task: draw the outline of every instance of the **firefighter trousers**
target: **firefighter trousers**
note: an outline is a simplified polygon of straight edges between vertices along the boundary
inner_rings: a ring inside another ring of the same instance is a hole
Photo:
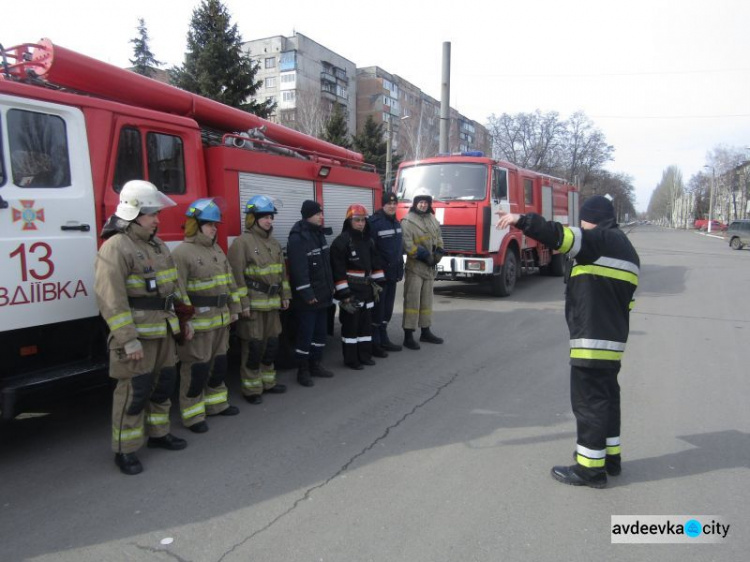
[[[620,388],[617,378],[620,368],[602,369],[571,366],[571,402],[577,425],[577,458],[578,463],[589,468],[604,469],[606,455],[620,455],[620,425],[621,421],[620,398]]]
[[[387,338],[387,326],[392,317],[395,301],[397,285],[397,281],[393,280],[389,280],[383,285],[383,289],[380,294],[378,302],[374,303],[374,307],[372,311],[372,344],[378,345]]]
[[[357,365],[364,361],[369,361],[372,356],[372,325],[371,312],[374,306],[374,302],[366,302],[353,313],[340,309],[341,332],[344,361],[347,365]]]
[[[328,323],[328,315],[329,311],[328,307],[315,309],[301,307],[295,310],[295,317],[297,321],[297,331],[295,351],[295,357],[298,362],[306,360],[313,361],[321,361],[326,340]]]
[[[170,399],[177,379],[175,345],[174,338],[170,335],[164,338],[140,340],[144,355],[143,359],[136,361],[129,360],[122,348],[110,349],[110,376],[118,381],[113,394],[112,419],[112,450],[116,453],[134,453],[143,446],[146,436],[156,438],[165,436],[170,432],[169,412],[171,405]]]
[[[241,343],[241,360],[240,371],[243,396],[248,396],[260,394],[276,385],[276,377],[275,362],[279,347],[279,336],[282,329],[279,310],[261,311],[252,310],[250,319],[242,319],[238,331]]]
[[[177,347],[177,353],[180,360],[180,390],[179,395],[181,418],[186,428],[205,420],[207,415],[215,415],[229,408],[228,391],[225,382],[227,371],[227,354],[229,339],[229,330],[227,326],[212,330],[196,332],[192,340]]]
[[[424,278],[408,270],[405,275],[404,294],[403,328],[406,330],[415,330],[418,326],[421,328],[426,328],[431,326],[432,318],[433,294],[434,278]]]

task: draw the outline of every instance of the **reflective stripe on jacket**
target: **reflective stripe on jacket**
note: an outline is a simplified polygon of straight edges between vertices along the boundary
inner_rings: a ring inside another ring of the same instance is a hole
[[[240,314],[240,298],[229,263],[224,253],[214,240],[199,231],[195,236],[187,238],[175,248],[173,255],[180,280],[186,287],[189,297],[218,297],[226,294],[226,303],[222,306],[205,306],[195,303],[195,315],[191,321],[196,332],[204,332],[229,326],[231,314]]]
[[[189,303],[187,296],[179,281],[175,264],[167,246],[158,237],[153,237],[137,223],[131,222],[104,242],[99,250],[95,264],[95,292],[99,309],[111,332],[115,347],[121,347],[135,339],[156,339],[166,337],[170,328],[174,334],[179,332],[179,325],[174,310],[132,310],[128,298],[137,297],[164,298],[173,295],[184,302]]]
[[[235,280],[240,290],[242,309],[248,309],[264,311],[275,310],[281,310],[282,300],[289,300],[291,295],[281,244],[271,235],[255,223],[249,230],[245,230],[241,236],[235,239],[229,249],[228,257],[231,264]],[[258,281],[269,286],[276,285],[280,286],[280,291],[273,295],[267,293],[248,286],[247,279]]]
[[[638,284],[640,268],[639,256],[625,233],[620,230],[614,220],[606,221],[591,229],[584,230],[576,227],[567,227],[531,213],[523,216],[517,225],[526,235],[574,258],[566,289],[566,318],[570,334],[570,363],[575,366],[606,368],[619,366],[629,334],[629,312],[632,307],[634,294]]]

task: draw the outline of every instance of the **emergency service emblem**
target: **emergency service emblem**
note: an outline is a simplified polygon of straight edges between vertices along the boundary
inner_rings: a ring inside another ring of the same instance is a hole
[[[18,200],[22,207],[21,211],[15,208],[12,208],[12,219],[14,223],[19,221],[23,222],[22,231],[37,230],[36,221],[44,222],[44,209],[34,209],[35,204],[34,200]]]

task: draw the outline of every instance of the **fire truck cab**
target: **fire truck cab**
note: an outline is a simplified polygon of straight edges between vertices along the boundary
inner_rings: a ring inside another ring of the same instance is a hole
[[[523,273],[539,270],[546,274],[560,276],[564,273],[564,256],[527,237],[519,230],[514,228],[499,230],[495,228],[498,211],[517,213],[533,212],[564,224],[576,225],[578,221],[578,190],[561,179],[520,168],[507,162],[489,159],[477,151],[401,163],[395,183],[400,201],[398,215],[401,219],[409,210],[413,193],[420,188],[426,188],[433,196],[433,209],[441,228],[446,254],[437,266],[437,279],[457,281],[489,281],[493,295],[508,296],[514,291],[517,278]]]

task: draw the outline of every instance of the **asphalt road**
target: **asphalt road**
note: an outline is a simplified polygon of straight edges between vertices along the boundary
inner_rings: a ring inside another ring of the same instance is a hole
[[[560,485],[548,475],[552,464],[570,464],[576,430],[569,403],[566,330],[561,279],[530,276],[521,280],[512,298],[494,299],[483,286],[440,283],[436,292],[435,332],[447,339],[443,346],[424,344],[421,351],[404,350],[359,373],[342,369],[339,342],[329,339],[327,363],[337,374],[308,390],[295,384],[292,370],[280,374],[291,390],[253,407],[238,398],[236,372],[231,380],[234,402],[242,412],[235,418],[210,419],[209,433],[192,435],[173,417],[173,431],[190,442],[185,451],[142,450],[145,472],[133,478],[119,474],[109,451],[109,394],[96,392],[54,408],[48,415],[18,421],[0,430],[0,560],[5,561],[345,561],[468,561],[573,560],[745,561],[750,543],[750,436],[748,348],[750,344],[750,250],[731,251],[724,241],[690,232],[640,226],[630,233],[642,260],[641,282],[631,320],[631,337],[620,377],[623,395],[623,471],[604,491]],[[611,515],[718,514],[732,527],[722,544],[700,545],[611,544]]]

